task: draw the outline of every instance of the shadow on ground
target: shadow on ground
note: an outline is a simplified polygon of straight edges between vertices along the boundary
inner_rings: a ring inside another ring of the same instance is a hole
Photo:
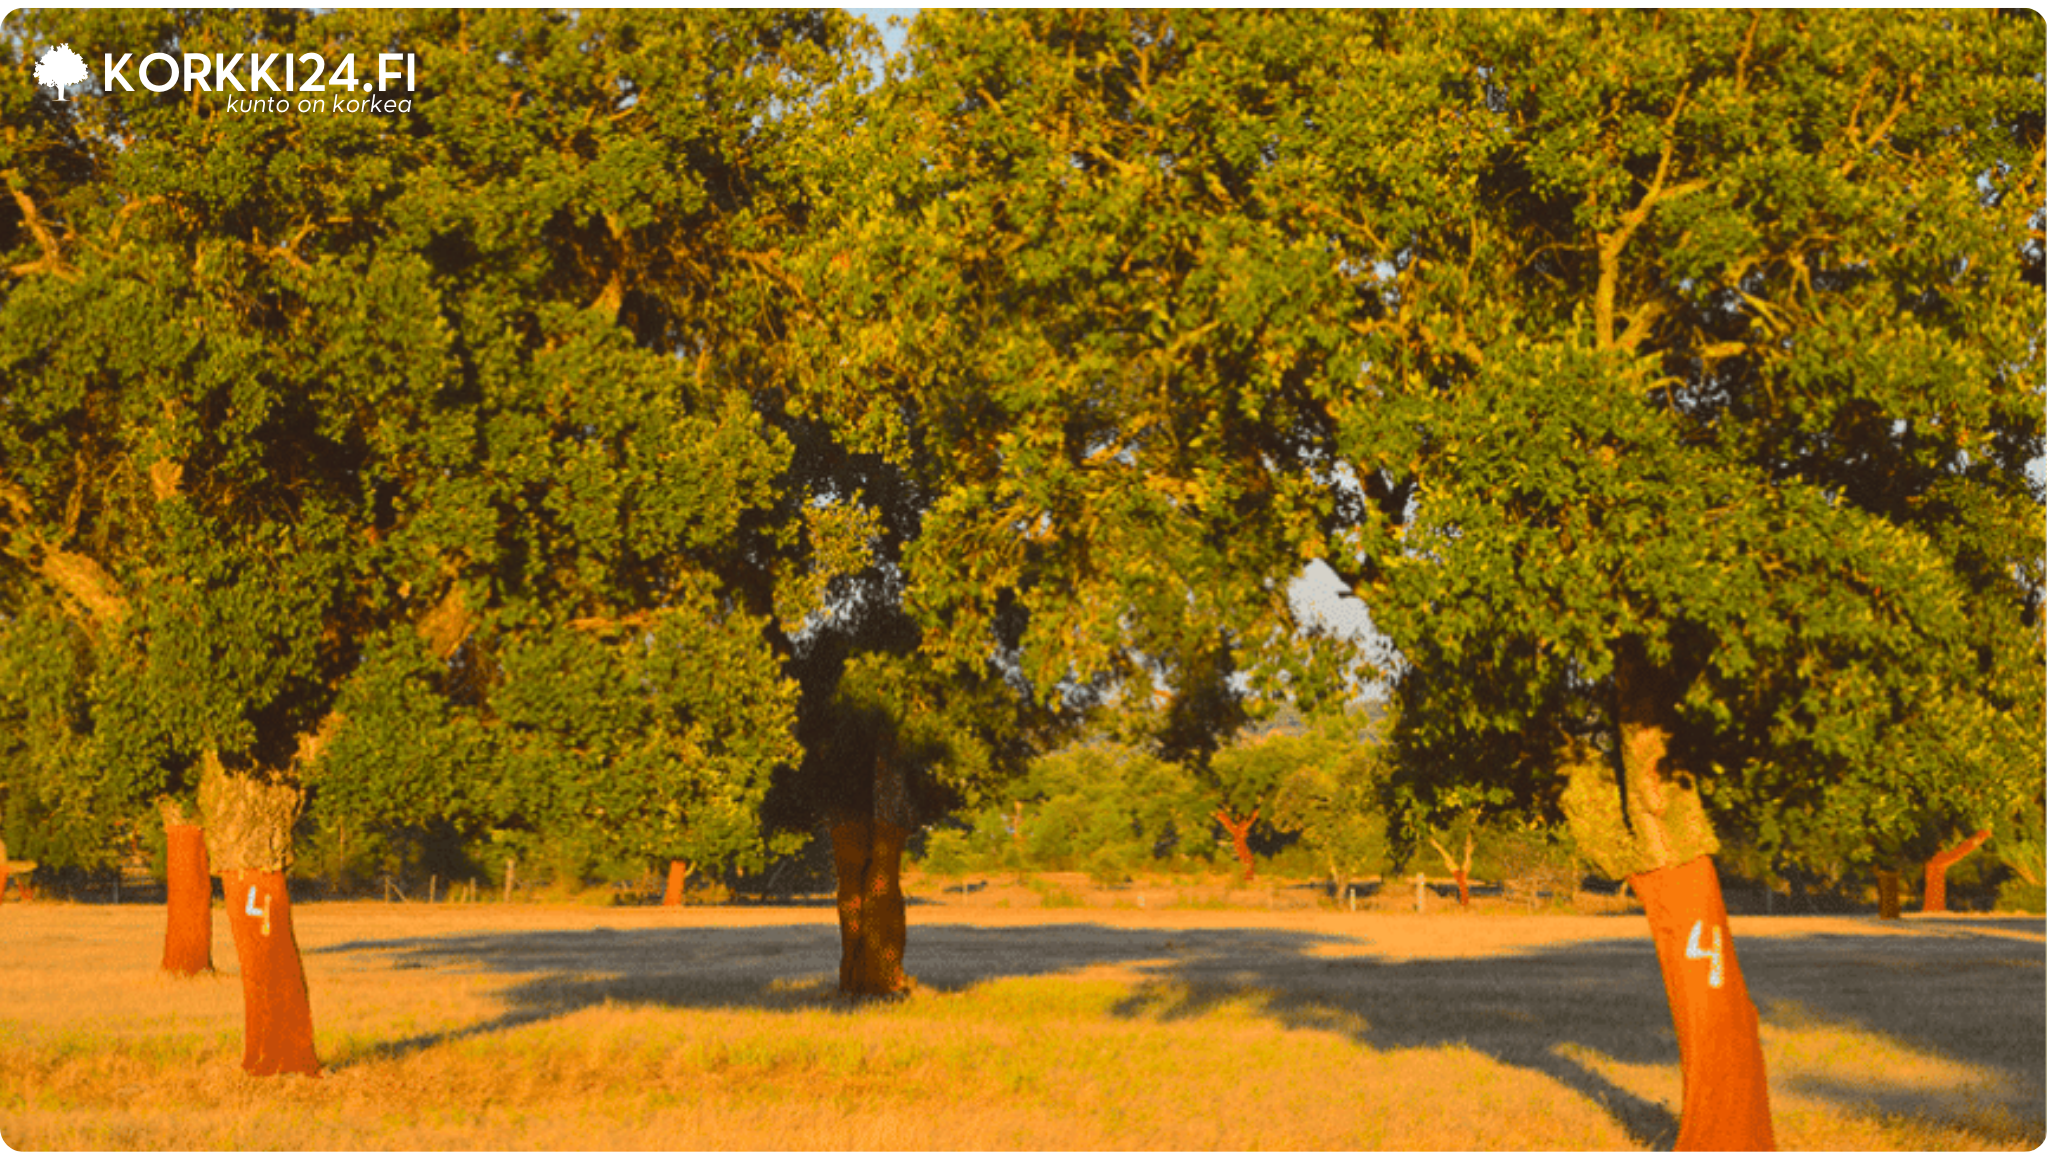
[[[1637,1142],[1669,1148],[1678,1128],[1672,1110],[1623,1089],[1564,1053],[1573,1047],[1626,1064],[1675,1064],[1678,1053],[1653,948],[1648,939],[1581,942],[1483,958],[1403,959],[1370,955],[1355,938],[1256,928],[1170,930],[1064,923],[1023,927],[913,926],[907,968],[924,988],[953,992],[999,978],[1122,967],[1139,977],[1116,1012],[1130,1017],[1189,1018],[1252,995],[1285,1026],[1335,1031],[1378,1051],[1461,1045],[1505,1063],[1541,1072],[1604,1108]],[[1981,1101],[2023,1117],[2044,1115],[2043,1078],[2048,1062],[2048,1005],[2042,920],[1969,921],[1922,918],[1886,935],[1851,932],[1750,937],[1738,941],[1743,969],[1765,1021],[1841,1023],[1886,1036],[1912,1049],[1989,1070],[2005,1085]],[[858,1011],[833,995],[838,943],[836,926],[820,925],[513,932],[352,942],[320,951],[388,954],[394,966],[468,969],[528,977],[508,990],[504,1015],[465,1029],[410,1038],[364,1055],[388,1056],[610,1003],[784,1011]],[[1817,1095],[1864,1114],[1924,1114],[1967,1126],[1992,1122],[1975,1109],[1958,1109],[1950,1088],[1863,1084],[1851,1068],[1841,1078],[1774,1080],[1774,1087]],[[2009,1130],[1985,1130],[1986,1140],[2009,1139]]]

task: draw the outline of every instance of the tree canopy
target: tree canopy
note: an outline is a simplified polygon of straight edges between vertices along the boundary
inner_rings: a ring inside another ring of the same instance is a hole
[[[0,804],[80,862],[104,856],[112,821],[195,786],[205,757],[297,776],[321,818],[582,838],[601,856],[759,861],[768,822],[795,827],[860,783],[882,744],[908,751],[937,798],[983,800],[1087,711],[1171,693],[1167,756],[1203,766],[1262,695],[1332,712],[1344,685],[1288,595],[1306,563],[1327,562],[1397,650],[1388,786],[1411,813],[1555,806],[1570,764],[1694,791],[1724,831],[1770,858],[1866,858],[2037,815],[2043,706],[2041,21],[1997,13],[931,12],[878,79],[869,30],[843,13],[29,12],[12,64],[46,40],[135,51],[417,53],[410,111],[340,115],[233,112],[220,91],[0,91],[0,638]]]

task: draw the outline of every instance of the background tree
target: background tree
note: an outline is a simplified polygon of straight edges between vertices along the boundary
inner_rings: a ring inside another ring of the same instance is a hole
[[[1313,853],[1329,878],[1333,898],[1347,898],[1354,882],[1369,875],[1390,871],[1395,863],[1387,808],[1388,770],[1384,737],[1393,720],[1377,707],[1366,705],[1345,714],[1318,718],[1303,734],[1271,734],[1267,740],[1292,739],[1307,742],[1312,749],[1298,758],[1299,766],[1284,780],[1273,802],[1272,823],[1282,831],[1299,833],[1303,844]]]

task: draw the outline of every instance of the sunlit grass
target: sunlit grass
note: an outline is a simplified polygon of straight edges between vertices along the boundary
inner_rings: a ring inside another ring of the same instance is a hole
[[[746,996],[612,1003],[587,973],[487,971],[444,959],[421,963],[403,946],[308,952],[325,1078],[250,1079],[239,1072],[241,993],[232,975],[178,981],[152,973],[153,919],[50,909],[37,961],[0,957],[0,978],[14,994],[0,1005],[0,1136],[16,1149],[316,1147],[845,1147],[1622,1148],[1643,1146],[1645,1127],[1628,1128],[1587,1086],[1603,1086],[1675,1115],[1681,1084],[1675,1060],[1626,1063],[1607,1054],[1627,1045],[1528,1042],[1536,1057],[1505,1061],[1490,1044],[1383,1042],[1363,1001],[1248,976],[1183,979],[1164,960],[1099,963],[1051,974],[994,976],[885,1003],[850,1005],[832,995],[831,955],[818,956],[815,973],[759,980]],[[2042,1117],[2018,1115],[2001,1075],[1790,1004],[1763,1004],[1778,1137],[1785,1148],[2035,1147]],[[358,934],[394,941],[430,922],[387,923],[344,908],[310,908],[301,937],[331,945]],[[1937,1117],[1921,1114],[1931,1092],[1956,1105]],[[1502,1035],[1533,1026],[1502,1014]],[[564,924],[606,915],[579,909]],[[1474,931],[1501,940],[1499,922]]]

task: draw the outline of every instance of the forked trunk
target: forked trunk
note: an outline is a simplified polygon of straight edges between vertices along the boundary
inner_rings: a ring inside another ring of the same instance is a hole
[[[245,1001],[245,1051],[242,1067],[252,1075],[299,1073],[317,1077],[322,1069],[314,1048],[312,1018],[302,962],[293,931],[287,887],[282,872],[237,870],[223,874]]]
[[[1945,893],[1945,878],[1949,868],[1973,852],[1992,837],[1991,830],[1981,830],[1955,846],[1937,853],[1925,864],[1922,912],[1946,912]]]
[[[1249,833],[1258,818],[1259,809],[1255,808],[1243,821],[1234,821],[1227,810],[1219,807],[1214,813],[1215,818],[1231,836],[1235,853],[1244,869],[1243,881],[1250,884],[1255,878],[1255,859],[1248,843]]]
[[[1474,846],[1474,836],[1468,831],[1464,845],[1462,862],[1456,858],[1434,837],[1430,837],[1430,842],[1438,852],[1451,873],[1458,890],[1460,908],[1470,908],[1469,872]]]
[[[687,863],[680,860],[671,860],[662,905],[666,907],[681,906],[688,869]]]
[[[176,806],[167,805],[163,811],[167,845],[166,866],[167,922],[162,962],[162,970],[180,975],[195,975],[212,970],[211,955],[211,883],[203,828],[184,820]]]
[[[205,755],[200,788],[200,803],[215,866],[223,877],[245,1000],[245,1070],[256,1075],[295,1072],[318,1076],[320,1066],[315,1054],[306,980],[292,928],[283,870],[290,864],[291,829],[304,800],[295,780],[281,772],[227,771],[211,750]]]

